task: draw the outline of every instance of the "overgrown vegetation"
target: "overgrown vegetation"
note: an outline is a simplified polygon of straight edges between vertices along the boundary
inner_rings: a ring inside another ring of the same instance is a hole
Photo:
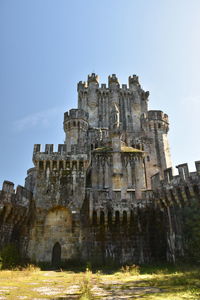
[[[143,266],[132,265],[123,267],[116,270],[109,269],[104,269],[100,271],[96,270],[92,270],[88,263],[87,270],[78,272],[78,270],[72,271],[56,270],[58,271],[41,271],[37,266],[29,265],[25,268],[16,268],[12,270],[0,270],[0,298],[10,299],[18,299],[22,296],[28,299],[38,298],[53,299],[79,299],[83,300],[106,299],[114,299],[120,296],[138,299],[148,299],[152,300],[167,299],[173,300],[186,299],[200,299],[200,271],[199,267],[186,265],[182,266],[167,265]]]
[[[191,261],[192,263],[199,262],[200,264],[200,215],[199,210],[200,212],[200,207],[199,202],[194,202],[189,206],[183,208],[183,231],[185,239],[185,245],[186,243],[187,247],[185,250],[185,255],[188,261]]]
[[[0,269],[6,269],[13,268],[19,265],[21,261],[20,260],[20,256],[18,248],[13,244],[7,244],[0,252]]]
[[[84,272],[83,276],[80,281],[80,299],[83,300],[93,300],[94,298],[92,292],[92,272],[87,267],[85,274]]]

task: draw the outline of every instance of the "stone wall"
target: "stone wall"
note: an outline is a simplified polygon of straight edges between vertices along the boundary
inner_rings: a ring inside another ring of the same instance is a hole
[[[200,257],[200,249],[199,245],[200,241],[198,235],[200,216],[200,162],[195,162],[196,168],[196,172],[189,172],[188,165],[186,164],[182,164],[177,166],[179,174],[177,176],[173,176],[172,168],[169,168],[164,171],[164,178],[162,181],[159,173],[154,175],[152,178],[152,182],[153,196],[156,209],[162,211],[164,215],[164,223],[166,228],[167,240],[167,260],[175,262],[177,260],[185,258],[185,259],[192,260],[194,256]],[[199,255],[194,254],[198,248]],[[195,244],[195,247],[191,246]]]
[[[32,199],[32,193],[23,187],[19,185],[14,191],[14,184],[8,181],[4,181],[2,189],[0,192],[0,249],[1,249],[8,244],[13,243],[17,244],[21,253],[22,257],[27,257],[26,253],[29,235],[29,230],[33,217],[34,205]]]

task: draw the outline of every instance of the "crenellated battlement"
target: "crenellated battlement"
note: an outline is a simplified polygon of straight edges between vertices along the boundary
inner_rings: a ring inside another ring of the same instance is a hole
[[[152,185],[153,189],[156,189],[160,187],[161,186],[169,184],[180,184],[180,183],[194,180],[200,176],[200,161],[195,161],[196,172],[190,172],[187,163],[180,164],[175,167],[178,169],[178,175],[173,176],[173,169],[171,168],[165,169],[164,172],[164,178],[161,177],[160,173],[158,173],[153,176],[152,177]]]
[[[88,113],[86,112],[82,109],[72,109],[68,112],[65,112],[64,115],[64,122],[71,121],[69,120],[76,119],[82,119],[86,121],[88,121]]]
[[[4,181],[2,186],[2,190],[0,192],[0,202],[1,206],[6,204],[19,205],[24,207],[28,207],[32,198],[32,193],[26,189],[26,188],[19,185],[17,187],[15,191],[14,187],[14,183],[9,181]]]
[[[2,191],[9,193],[15,193],[14,184],[13,182],[7,181],[6,180],[3,182]]]
[[[79,81],[77,85],[77,91],[83,94],[87,94],[90,83],[95,83],[96,85],[96,92],[103,93],[110,93],[110,89],[112,90],[113,87],[117,87],[118,90],[123,93],[125,92],[129,92],[131,94],[133,91],[138,89],[140,92],[142,100],[147,100],[149,95],[149,91],[143,91],[139,82],[139,80],[138,76],[134,75],[128,77],[128,84],[120,84],[118,77],[114,74],[108,76],[108,84],[104,83],[102,83],[99,88],[99,76],[94,73],[90,74],[92,75],[88,75],[88,80],[87,82],[83,81]]]
[[[169,129],[169,122],[168,115],[159,110],[151,110],[146,113],[148,114],[142,114],[141,117],[141,124],[143,129],[147,131],[147,130],[154,131],[154,130],[162,132],[167,133]],[[148,97],[148,94],[147,95]]]
[[[89,87],[90,83],[93,83],[98,84],[99,82],[99,76],[94,73],[93,73],[89,75],[88,76],[88,80],[87,81]]]
[[[66,144],[58,144],[57,149],[58,150],[54,152],[54,144],[45,144],[44,149],[42,149],[42,145],[40,144],[35,144],[34,147],[33,153],[36,154],[36,153],[47,154],[61,154],[66,152]],[[45,151],[42,151],[43,150]]]
[[[77,85],[77,91],[86,89],[88,86],[87,87],[87,82],[83,81],[79,81]]]
[[[61,157],[66,158],[68,155],[73,156],[73,153],[68,153],[67,150],[66,144],[58,144],[57,149],[57,151],[54,151],[54,144],[44,144],[46,145],[42,147],[42,145],[40,144],[35,144],[34,147],[33,152],[33,156],[35,157],[41,155],[41,157],[44,157],[44,159],[50,155],[49,157],[55,158],[56,160],[56,157]],[[85,154],[78,154],[75,156],[82,157],[87,157],[87,155]]]
[[[148,111],[148,119],[151,120],[162,121],[168,123],[168,115],[159,110],[152,110]]]
[[[134,87],[132,86],[140,87],[139,78],[137,75],[131,75],[133,76],[129,76],[128,80],[129,84],[129,87]]]
[[[113,74],[109,76],[108,79],[108,85],[110,89],[114,83],[117,87],[120,87],[119,81],[116,75],[117,74]]]
[[[48,167],[50,170],[73,169],[83,169],[87,168],[88,162],[88,158],[86,154],[79,154],[67,153],[66,150],[66,144],[59,144],[57,148],[59,150],[56,152],[54,152],[54,145],[52,144],[46,144],[43,151],[42,147],[39,143],[34,145],[33,157],[33,161],[37,169],[42,170],[46,170]]]
[[[196,168],[196,172],[189,172],[188,163],[181,164],[176,167],[178,170],[178,175],[174,176],[172,168],[167,168],[169,169],[164,170],[164,178],[161,177],[160,173],[155,174],[151,179],[152,185],[152,189],[155,193],[157,200],[167,205],[175,204],[182,205],[189,201],[190,203],[193,198],[200,200],[200,161],[196,161],[195,164]]]

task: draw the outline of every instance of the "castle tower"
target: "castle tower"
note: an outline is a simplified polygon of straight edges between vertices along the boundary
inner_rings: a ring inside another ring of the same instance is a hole
[[[119,94],[120,86],[118,78],[117,79],[116,74],[112,74],[112,75],[108,77],[108,87],[110,91],[110,104],[113,105],[113,103],[117,104],[119,107]]]
[[[65,142],[67,146],[67,152],[71,152],[72,150],[76,148],[76,152],[82,152],[84,151],[84,147],[86,143],[86,139],[88,127],[88,113],[80,109],[71,109],[70,111],[65,113],[64,116],[64,121],[63,125],[66,136],[65,138]]]
[[[89,113],[89,124],[93,127],[98,127],[98,91],[99,85],[98,80],[99,80],[98,76],[94,73],[92,73],[92,74],[88,76],[87,84],[85,83],[79,82],[77,87],[79,96],[78,107],[81,109],[83,109]]]
[[[145,162],[146,166],[147,178],[149,188],[151,187],[150,180],[151,177],[159,171],[162,177],[164,174],[164,170],[172,166],[171,159],[169,144],[168,139],[168,135],[169,126],[168,115],[163,113],[162,111],[156,110],[151,110],[146,114],[142,115],[141,120],[141,125],[146,135],[151,143],[147,143],[143,146],[145,146],[145,152],[147,153]]]

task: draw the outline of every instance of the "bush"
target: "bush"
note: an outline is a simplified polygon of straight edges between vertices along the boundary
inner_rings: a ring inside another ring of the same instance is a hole
[[[86,270],[82,279],[80,282],[80,286],[81,286],[80,291],[81,297],[80,295],[80,300],[93,300],[94,298],[91,291],[92,287],[92,273],[87,267]]]
[[[20,257],[19,252],[16,246],[17,245],[12,244],[8,244],[1,250],[0,255],[0,268],[3,269],[8,269],[13,268],[20,264]]]
[[[183,231],[186,245],[185,250],[186,257],[184,258],[189,262],[196,263],[200,263],[200,215],[199,211],[200,208],[199,203],[193,202],[190,207],[186,207],[183,211],[183,218],[184,216],[183,223]]]
[[[125,273],[126,274],[134,276],[135,275],[139,275],[140,273],[140,267],[138,265],[132,264],[134,265],[128,265],[124,266],[121,268],[121,272]]]

